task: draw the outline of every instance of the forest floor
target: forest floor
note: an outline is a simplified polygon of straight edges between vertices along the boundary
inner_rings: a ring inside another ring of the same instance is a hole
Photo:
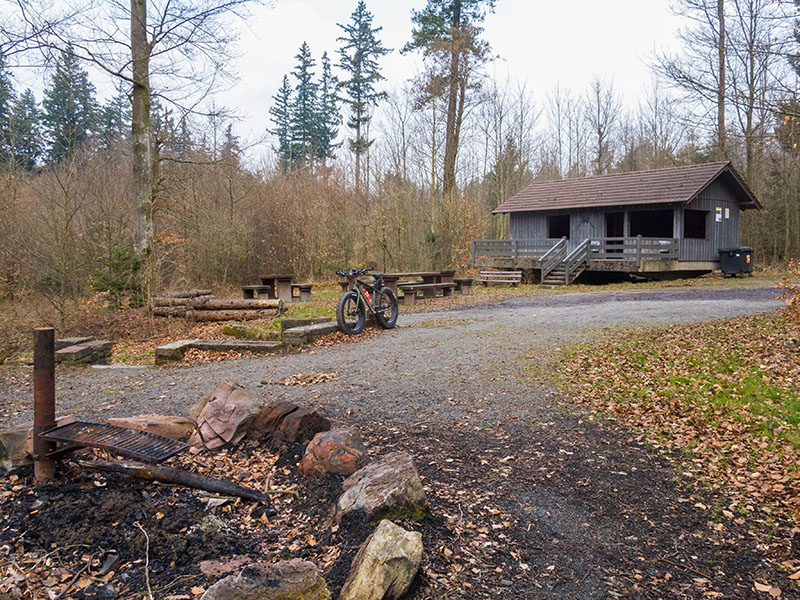
[[[58,413],[93,418],[154,412],[180,414],[224,378],[232,379],[268,401],[283,399],[312,406],[339,426],[359,426],[372,458],[394,449],[405,449],[415,457],[430,504],[430,514],[420,523],[405,521],[401,525],[421,531],[426,552],[410,598],[608,598],[800,597],[800,537],[795,503],[782,501],[798,497],[796,466],[776,460],[759,468],[759,456],[796,451],[796,409],[779,410],[784,396],[797,391],[797,326],[775,318],[778,290],[762,282],[720,284],[518,296],[467,305],[445,302],[434,311],[401,314],[399,328],[356,338],[356,343],[323,345],[292,354],[161,368],[58,368],[57,380]],[[278,516],[270,520],[252,503],[218,503],[183,489],[98,476],[75,468],[64,473],[64,481],[49,488],[33,488],[29,471],[0,479],[0,581],[51,598],[146,597],[146,573],[156,598],[194,599],[226,569],[236,569],[241,558],[303,556],[317,563],[334,592],[341,588],[351,557],[369,531],[355,522],[333,528],[329,513],[340,491],[341,476],[306,481],[294,469],[303,447],[297,445],[278,454],[251,447],[172,462],[260,489],[267,485],[293,493],[274,496]],[[30,383],[22,367],[6,368],[10,374],[0,384],[0,427],[30,419]],[[746,398],[749,389],[730,387],[753,371],[763,373],[759,386],[775,390],[752,409],[730,402],[710,407],[694,400],[715,396],[719,378],[728,398]],[[714,338],[737,359],[720,367],[701,357],[669,365]],[[704,447],[701,432],[728,432],[726,417],[734,416],[743,451],[715,434]],[[295,374],[335,373],[333,380],[308,386],[287,385]],[[661,405],[655,391],[668,388],[668,410],[650,410]],[[121,559],[113,570],[100,574],[112,550]],[[737,476],[758,485],[736,485]],[[654,358],[651,365],[631,348]],[[691,420],[692,406],[704,419]],[[626,400],[621,390],[639,390]]]

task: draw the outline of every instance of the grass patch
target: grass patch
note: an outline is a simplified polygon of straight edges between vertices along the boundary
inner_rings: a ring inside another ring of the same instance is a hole
[[[598,344],[570,348],[562,358],[565,364],[554,370],[561,386],[580,402],[586,403],[602,414],[614,416],[655,443],[690,452],[699,477],[714,486],[730,488],[739,499],[760,501],[779,506],[800,519],[800,357],[800,324],[790,322],[778,314],[766,314],[699,324],[633,330]]]

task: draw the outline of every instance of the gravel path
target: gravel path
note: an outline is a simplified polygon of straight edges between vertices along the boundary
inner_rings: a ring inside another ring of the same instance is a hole
[[[404,448],[413,454],[427,486],[432,513],[422,530],[430,563],[442,573],[450,567],[432,549],[448,543],[455,553],[479,557],[467,574],[473,583],[465,589],[427,572],[410,596],[415,600],[462,598],[688,598],[752,596],[753,581],[776,581],[768,549],[750,530],[752,524],[727,522],[720,528],[710,507],[726,503],[701,491],[665,459],[612,423],[596,423],[531,374],[561,347],[611,334],[623,327],[701,321],[775,310],[781,304],[773,287],[742,289],[694,289],[653,292],[600,292],[519,298],[493,304],[424,314],[401,315],[398,328],[363,341],[292,354],[160,369],[63,369],[57,373],[58,413],[97,418],[151,412],[184,414],[192,403],[227,377],[270,400],[283,399],[314,405],[337,424],[357,424],[372,452]],[[337,380],[305,388],[259,383],[308,372],[335,372]],[[0,398],[29,404],[32,393],[27,386],[0,388]],[[509,516],[508,525],[493,524],[493,505]],[[782,577],[783,598],[792,597],[791,583]],[[468,528],[470,519],[492,526]],[[15,420],[31,419],[25,410]]]
[[[548,402],[531,402],[531,396],[546,398],[545,390],[523,376],[527,368],[547,358],[552,350],[582,340],[596,338],[606,328],[699,321],[773,310],[781,304],[773,287],[749,289],[697,289],[656,292],[599,292],[521,298],[463,309],[400,316],[398,327],[365,341],[287,355],[156,369],[61,369],[57,375],[57,413],[96,418],[111,414],[126,416],[150,412],[185,414],[188,407],[225,377],[234,380],[250,390],[261,390],[267,398],[315,402],[333,417],[346,420],[349,414],[413,423],[433,419],[455,422],[465,417],[461,404],[485,403],[484,417],[491,419],[516,411],[518,417],[537,418]],[[335,372],[337,381],[309,388],[270,385],[257,387],[261,381],[278,381],[295,373]],[[0,387],[0,400],[30,405],[31,392],[28,386]],[[30,410],[23,410],[14,422],[31,421]]]

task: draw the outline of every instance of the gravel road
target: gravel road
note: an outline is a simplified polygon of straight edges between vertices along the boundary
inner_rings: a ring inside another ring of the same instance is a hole
[[[537,419],[548,404],[546,391],[522,376],[528,368],[548,358],[553,350],[581,340],[597,338],[608,328],[709,320],[773,310],[781,304],[773,287],[742,289],[697,289],[651,292],[599,292],[529,297],[460,309],[400,316],[398,327],[365,341],[292,354],[167,368],[64,369],[57,372],[57,412],[96,419],[111,414],[125,416],[151,412],[180,414],[226,377],[269,398],[315,403],[336,419],[347,420],[349,415],[410,423],[436,419],[445,424],[461,420],[465,412],[458,407],[483,403],[485,419],[500,419],[513,412],[518,418]],[[296,373],[334,372],[338,380],[309,388],[259,384],[263,381],[277,381]],[[28,386],[0,387],[0,399],[29,406],[32,393]],[[30,411],[23,410],[14,422],[31,421]]]

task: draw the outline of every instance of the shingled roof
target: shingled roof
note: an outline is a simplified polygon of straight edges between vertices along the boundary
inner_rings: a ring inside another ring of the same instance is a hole
[[[741,208],[762,208],[759,202],[729,162],[717,162],[704,164],[564,180],[532,183],[493,211],[493,214],[529,211],[543,211],[592,207],[620,206],[650,204],[688,203],[711,183],[721,176],[738,197]]]

